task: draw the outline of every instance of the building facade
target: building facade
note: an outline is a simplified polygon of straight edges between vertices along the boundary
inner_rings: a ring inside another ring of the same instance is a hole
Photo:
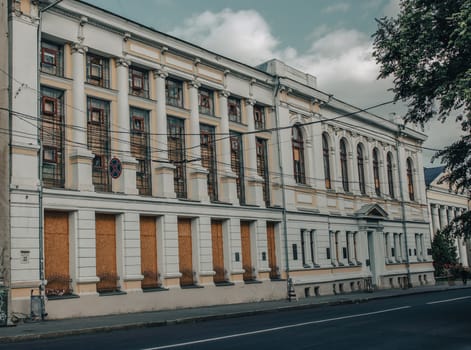
[[[41,286],[48,299],[46,308],[50,318],[56,318],[287,298],[287,280],[301,297],[357,291],[370,284],[377,288],[394,288],[433,283],[427,202],[425,192],[421,148],[425,135],[393,121],[368,113],[319,90],[315,78],[274,59],[258,67],[248,66],[79,1],[65,0],[48,9],[43,2],[26,0],[4,1],[9,35],[6,51],[10,63],[5,73],[9,78],[8,114],[9,148],[7,157],[2,151],[2,160],[12,165],[3,196],[10,201],[9,214],[2,218],[3,238],[12,260],[1,263],[11,273],[3,276],[3,286],[9,290],[11,312],[28,312],[30,292]]]
[[[425,168],[424,171],[427,198],[430,214],[430,224],[431,240],[433,240],[434,235],[445,227],[456,217],[469,210],[469,195],[466,193],[458,193],[450,188],[449,184],[440,180],[445,174],[443,165],[438,167]],[[470,267],[471,251],[471,246],[470,241],[462,238],[456,238],[455,243],[458,262],[462,264],[466,267]]]

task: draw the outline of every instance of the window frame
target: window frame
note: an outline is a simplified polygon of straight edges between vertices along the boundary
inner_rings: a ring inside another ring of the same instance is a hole
[[[342,185],[344,192],[349,192],[350,188],[349,187],[348,164],[348,155],[347,146],[345,138],[342,138],[339,143],[339,148],[340,148],[339,152],[340,156],[340,162]]]
[[[236,97],[229,96],[227,99],[228,113],[228,117],[229,121],[237,123],[242,123],[241,99]],[[235,113],[231,112],[235,111]]]
[[[390,153],[389,151],[387,154],[387,170],[388,184],[389,196],[394,199],[395,197],[394,185],[393,166],[392,161],[393,163],[391,151]]]
[[[375,147],[373,150],[372,155],[373,160],[372,158],[373,177],[374,183],[375,193],[377,196],[381,196],[381,182],[380,178],[379,159],[379,152],[378,148]]]
[[[301,126],[299,124],[295,124],[292,128],[291,138],[292,144],[293,169],[293,175],[297,184],[306,184],[306,175],[304,148],[304,139]]]
[[[330,155],[329,142],[328,137],[326,133],[322,134],[323,157],[324,174],[325,184],[326,189],[332,189],[331,173],[330,164]]]
[[[181,108],[183,108],[184,104],[183,89],[183,81],[177,79],[171,78],[166,78],[165,82],[166,104],[170,106]],[[175,96],[174,97],[173,93],[177,92]],[[172,91],[172,96],[171,97],[171,93]]]
[[[255,130],[264,130],[266,127],[265,109],[263,106],[255,104],[253,108],[254,126]]]
[[[357,166],[358,170],[359,188],[361,194],[365,195],[366,193],[366,187],[364,161],[364,154],[362,144],[358,144],[357,147]]]
[[[199,113],[200,113],[212,116],[214,115],[214,91],[209,89],[203,88],[199,88],[198,91],[198,105]],[[203,100],[204,102],[205,100],[207,105],[203,104]]]
[[[407,175],[408,187],[409,198],[411,201],[415,201],[415,191],[414,187],[413,170],[413,166],[411,158],[409,157],[406,162],[407,164],[406,177]]]

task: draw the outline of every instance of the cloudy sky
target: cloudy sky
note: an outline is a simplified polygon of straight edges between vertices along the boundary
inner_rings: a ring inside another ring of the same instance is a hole
[[[388,90],[392,85],[390,80],[377,80],[378,68],[372,57],[372,34],[376,29],[375,18],[395,15],[399,12],[398,0],[191,0],[85,0],[90,3],[158,30],[175,36],[210,50],[251,65],[256,65],[272,58],[278,58],[290,65],[316,76],[318,80],[318,88],[356,106],[364,108],[392,100],[392,95]],[[424,128],[429,137],[425,147],[441,148],[456,139],[459,131],[456,123],[451,121],[445,125],[434,123]],[[405,108],[401,103],[370,111],[386,117],[391,113],[404,114]],[[431,151],[424,151],[424,165],[429,166]],[[432,166],[438,165],[437,160]]]

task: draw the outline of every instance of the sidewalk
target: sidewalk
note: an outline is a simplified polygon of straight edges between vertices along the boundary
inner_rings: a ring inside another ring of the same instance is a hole
[[[303,308],[311,308],[328,305],[366,302],[371,300],[442,291],[457,289],[471,288],[471,286],[464,286],[460,283],[454,286],[443,285],[425,286],[408,289],[395,289],[381,290],[370,293],[362,292],[337,295],[310,297],[292,301],[284,300],[259,302],[255,303],[235,304],[149,312],[69,319],[31,322],[21,323],[12,327],[0,327],[0,343],[22,341],[82,334],[145,327],[154,327],[191,322],[196,322],[205,320],[247,316],[262,313],[271,313]]]

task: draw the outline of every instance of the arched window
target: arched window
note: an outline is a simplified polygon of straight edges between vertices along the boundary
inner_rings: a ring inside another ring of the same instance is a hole
[[[388,180],[389,194],[391,198],[395,198],[394,190],[393,175],[392,156],[391,152],[388,152],[387,157],[387,176]]]
[[[345,139],[340,140],[340,159],[342,183],[344,191],[347,192],[349,191],[348,170],[347,165],[347,152]]]
[[[361,144],[358,144],[357,149],[357,165],[358,169],[359,187],[361,194],[366,194],[365,181],[364,162],[363,149]]]
[[[292,129],[292,141],[293,159],[294,175],[296,183],[306,184],[305,175],[304,152],[303,136],[302,135],[301,129],[299,125],[295,125]]]
[[[414,189],[413,177],[412,168],[412,161],[409,157],[407,160],[407,175],[408,187],[409,197],[411,201],[414,201],[415,200]]]
[[[331,189],[331,184],[330,167],[329,146],[326,133],[322,135],[323,156],[324,173],[325,179],[325,185],[327,189]]]
[[[373,172],[374,180],[375,192],[377,196],[381,195],[380,181],[379,170],[379,160],[378,149],[374,147],[373,152]]]

